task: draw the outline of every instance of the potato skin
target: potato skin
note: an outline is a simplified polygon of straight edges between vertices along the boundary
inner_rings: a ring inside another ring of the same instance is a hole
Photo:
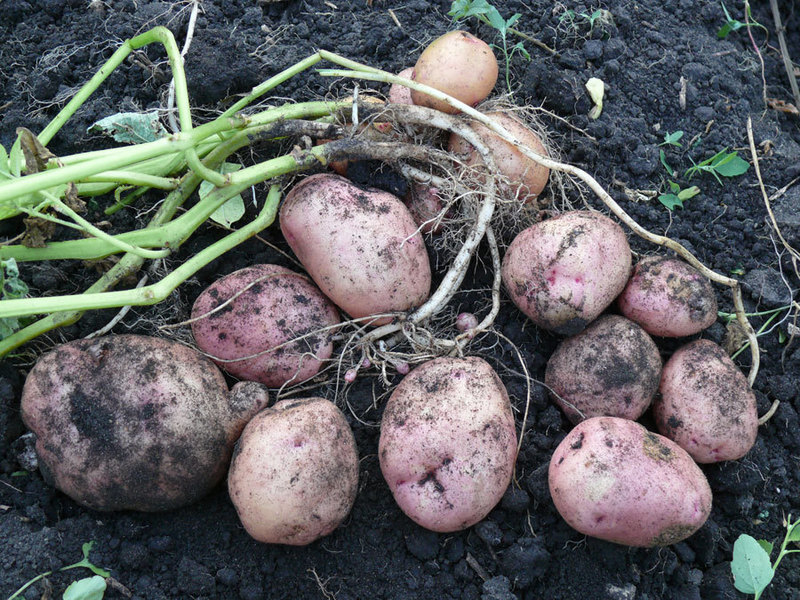
[[[524,230],[513,240],[504,257],[502,265],[502,277],[505,288],[516,306],[539,327],[564,335],[574,335],[581,331],[610,305],[627,283],[631,264],[631,252],[623,229],[609,218],[593,211],[570,211],[536,224]]]
[[[36,436],[36,448],[43,477],[77,502],[97,511],[133,510],[146,511],[167,511],[192,502],[206,494],[224,476],[235,440],[249,418],[268,403],[266,389],[255,383],[242,384],[229,395],[223,375],[210,360],[186,346],[168,340],[134,335],[119,335],[91,340],[80,340],[61,345],[40,358],[29,374],[22,393],[21,408],[23,421]]]
[[[424,363],[409,373],[392,393],[383,414],[379,447],[379,459],[382,472],[397,503],[406,515],[423,527],[438,532],[451,532],[467,528],[483,519],[500,500],[509,484],[516,457],[516,433],[508,395],[501,381],[492,368],[483,359],[471,358],[439,358]]]
[[[545,382],[550,389],[550,396],[574,425],[589,417],[610,416],[637,420],[649,406],[659,387],[662,363],[657,345],[643,329],[628,319],[615,315],[603,315],[582,332],[561,342],[547,363]]]
[[[699,463],[711,463],[742,458],[755,444],[758,431],[758,419],[756,399],[744,375],[720,346],[708,340],[697,340],[679,348],[665,364],[662,374],[658,398],[653,402],[653,412],[659,431],[682,447]]]
[[[638,262],[628,283],[618,299],[618,306],[623,315],[639,324],[650,334],[663,337],[682,337],[695,334],[712,325],[717,319],[717,303],[714,291],[708,279],[690,265],[678,259],[662,256],[648,256]]]
[[[307,277],[277,265],[263,264],[240,269],[215,282],[198,297],[192,309],[192,332],[199,348],[210,357],[224,360],[217,362],[220,367],[237,378],[260,382],[271,387],[279,387],[287,382],[298,383],[316,375],[325,360],[331,356],[333,348],[332,339],[333,330],[319,331],[339,323],[339,316],[335,307]],[[237,362],[227,362],[228,359],[255,355],[308,334],[304,339],[279,348],[275,351]],[[223,309],[212,312],[224,303]]]
[[[549,489],[557,510],[570,526],[583,534],[620,544],[643,547],[664,546],[676,543],[690,536],[705,523],[711,511],[712,493],[704,474],[685,451],[669,439],[649,431],[634,421],[612,417],[595,417],[581,422],[560,442],[549,464]]]
[[[330,401],[317,397],[281,401],[257,414],[247,425],[236,447],[228,478],[229,494],[244,527],[251,536],[260,542],[293,545],[306,545],[332,532],[348,515],[355,500],[358,484],[358,453],[352,432],[343,414]]]
[[[391,84],[388,94],[388,102],[391,104],[398,104],[413,105],[410,88],[397,84]],[[397,76],[413,80],[414,67],[409,67],[399,72]]]
[[[475,106],[489,95],[495,86],[499,72],[498,62],[491,49],[487,44],[470,33],[458,30],[449,32],[433,41],[420,55],[414,67],[413,80],[439,90],[471,106]],[[460,111],[444,102],[412,89],[411,96],[414,104],[436,109],[449,114],[454,114]]]
[[[550,169],[530,159],[519,150],[501,138],[487,127],[479,123],[470,124],[479,137],[486,143],[494,158],[496,166],[500,174],[509,180],[510,186],[501,186],[501,192],[511,198],[516,198],[525,203],[534,201],[543,190],[548,181]],[[516,118],[504,112],[490,112],[486,114],[506,129],[520,142],[535,152],[546,157],[550,155],[538,135]],[[473,167],[484,164],[482,158],[472,145],[456,134],[450,134],[448,149],[463,158],[467,166]]]
[[[280,210],[280,226],[286,240],[318,286],[335,304],[355,319],[385,312],[406,311],[423,303],[430,293],[431,269],[423,239],[411,214],[400,199],[386,192],[358,187],[345,179],[331,174],[318,174],[304,179],[288,193]],[[372,324],[387,323],[391,318],[375,319]]]

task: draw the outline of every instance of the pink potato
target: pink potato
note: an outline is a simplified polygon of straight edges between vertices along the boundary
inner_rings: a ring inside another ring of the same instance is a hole
[[[697,340],[679,348],[666,363],[662,373],[659,398],[653,403],[653,411],[659,431],[682,447],[699,463],[711,463],[742,458],[752,447],[757,439],[758,421],[756,398],[744,375],[720,346],[708,340]]]
[[[423,527],[438,532],[450,532],[464,529],[482,520],[501,499],[510,482],[516,456],[516,433],[508,395],[504,386],[492,368],[479,357],[464,358],[440,358],[424,363],[409,373],[392,393],[383,414],[378,452],[382,473],[397,503],[406,515]]]
[[[678,259],[661,256],[648,256],[637,263],[630,279],[617,301],[622,314],[640,325],[651,335],[666,337],[682,337],[695,334],[712,325],[717,319],[717,303],[713,289],[708,279],[690,265]]]
[[[411,92],[410,88],[397,84],[391,84],[388,95],[388,102],[392,104],[399,104],[412,105],[413,101],[411,96]],[[414,67],[409,67],[398,73],[397,76],[413,80]]]
[[[333,351],[331,326],[339,323],[339,316],[335,307],[307,277],[277,265],[261,264],[236,271],[215,282],[198,297],[192,309],[192,331],[198,347],[226,371],[237,378],[261,382],[271,387],[279,387],[286,383],[299,383],[315,375]],[[240,360],[231,360],[242,357],[253,357]]]
[[[635,420],[639,418],[649,406],[659,386],[662,363],[658,348],[648,334],[632,321],[616,315],[603,315],[582,332],[561,342],[547,363],[545,380],[552,397],[573,424],[590,417],[611,416]]]
[[[383,313],[403,312],[422,304],[429,295],[431,283],[431,268],[423,239],[411,214],[400,199],[389,193],[369,188],[362,188],[341,177],[330,174],[317,174],[304,179],[288,193],[280,210],[280,226],[286,240],[308,272],[326,296],[351,316],[373,325],[390,322],[392,317],[364,318]]]
[[[462,31],[451,31],[436,39],[421,53],[414,67],[413,79],[443,92],[470,106],[475,106],[489,95],[495,86],[499,72],[497,60],[488,44],[468,32]],[[460,111],[446,103],[416,90],[411,90],[411,96],[414,104],[436,109],[447,113],[454,114]]]
[[[442,220],[446,215],[442,214],[445,209],[445,205],[442,200],[438,189],[433,186],[414,181],[409,184],[409,189],[404,199],[405,203],[415,222],[422,233],[436,234],[441,232],[443,225]]]
[[[97,511],[135,510],[142,511],[165,511],[189,504],[207,493],[224,477],[235,441],[250,418],[268,404],[267,388],[255,382],[241,382],[229,393],[223,375],[212,362],[193,349],[165,339],[133,335],[118,335],[90,340],[80,340],[61,345],[40,358],[26,379],[21,402],[22,419],[35,435],[39,467],[45,479],[80,504]]]
[[[482,124],[475,123],[471,125],[475,132],[488,147],[492,154],[499,173],[508,181],[500,186],[501,193],[510,198],[517,198],[522,202],[533,202],[543,190],[549,179],[549,168],[543,166],[524,155],[521,151]],[[533,151],[547,158],[548,153],[541,140],[533,131],[515,117],[503,112],[490,112],[486,114],[507,130],[521,143]],[[483,160],[475,148],[458,135],[451,133],[448,149],[463,159],[466,165],[472,167],[483,165]]]
[[[349,513],[355,500],[358,484],[358,453],[352,432],[342,412],[328,400],[317,397],[283,400],[257,414],[246,427],[236,447],[228,479],[229,494],[244,527],[251,536],[260,542],[293,545],[306,545],[336,529]]]
[[[704,474],[687,453],[671,440],[649,431],[634,421],[612,417],[594,417],[581,422],[561,442],[552,456],[549,467],[549,489],[557,510],[569,525],[583,534],[624,545],[644,547],[663,546],[674,544],[690,536],[704,524],[711,512],[712,492]]]
[[[570,211],[536,224],[524,230],[513,240],[504,257],[502,265],[502,277],[505,288],[516,306],[539,327],[565,335],[577,334],[602,313],[614,300],[624,287],[630,274],[631,252],[625,235],[620,226],[604,215],[591,211]]]

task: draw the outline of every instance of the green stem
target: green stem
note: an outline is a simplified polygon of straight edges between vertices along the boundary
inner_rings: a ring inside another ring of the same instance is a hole
[[[139,186],[167,190],[171,190],[177,188],[178,180],[174,178],[163,177],[130,171],[113,170],[94,175],[86,178],[84,181],[90,183],[113,183],[117,184]]]

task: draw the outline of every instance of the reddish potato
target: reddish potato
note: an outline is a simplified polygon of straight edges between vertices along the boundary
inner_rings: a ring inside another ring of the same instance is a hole
[[[595,417],[579,423],[557,447],[549,466],[549,488],[557,510],[570,526],[586,535],[630,546],[652,547],[674,544],[690,536],[705,523],[711,511],[712,493],[704,474],[685,451],[669,439],[649,431],[634,421],[611,417]]]
[[[406,311],[424,302],[430,292],[431,278],[430,264],[424,242],[410,213],[400,199],[386,192],[358,186],[336,175],[318,174],[307,178],[293,188],[286,197],[280,211],[280,225],[287,242],[325,295],[355,319],[388,312]],[[386,323],[392,319],[388,317],[373,320],[372,324]]]
[[[623,315],[639,324],[651,335],[667,337],[681,337],[695,334],[712,325],[717,319],[717,303],[711,283],[694,268],[681,260],[662,256],[650,256],[642,259],[635,267],[630,280],[618,299],[619,308]]]
[[[199,499],[218,483],[226,471],[232,448],[246,422],[269,402],[265,387],[253,382],[237,384],[229,395],[224,377],[210,360],[188,347],[168,340],[131,335],[120,335],[92,340],[81,340],[61,345],[39,359],[26,380],[21,399],[22,419],[36,436],[36,448],[43,477],[80,504],[99,511],[125,510],[158,511],[173,509]]]
[[[404,104],[409,105],[413,104],[410,88],[397,84],[391,84],[388,95],[388,102],[392,104]],[[412,66],[401,71],[397,76],[413,80],[414,69]]]
[[[573,424],[588,418],[599,416],[611,416],[635,420],[639,418],[649,406],[659,386],[662,363],[657,346],[642,328],[625,318],[615,315],[606,315],[599,318],[581,333],[561,342],[547,364],[545,382],[550,389],[552,397]]]
[[[442,230],[441,214],[445,208],[437,188],[413,180],[409,186],[409,190],[404,199],[405,203],[421,232],[436,234]]]
[[[699,463],[710,463],[741,458],[753,447],[757,436],[758,422],[756,399],[745,377],[721,347],[708,340],[697,340],[678,349],[664,366],[660,387],[660,398],[653,403],[653,411],[659,431],[682,447]]]
[[[421,54],[414,68],[413,79],[418,82],[439,90],[471,106],[475,106],[489,95],[496,83],[499,71],[497,61],[489,45],[468,32],[462,31],[451,31],[433,41]],[[459,112],[459,110],[426,94],[412,90],[411,95],[414,104],[428,107],[452,114]]]
[[[192,332],[199,348],[211,356],[220,367],[238,378],[260,382],[272,387],[279,387],[287,382],[299,383],[315,375],[333,351],[331,326],[339,323],[339,316],[334,306],[308,278],[283,267],[264,264],[241,269],[215,282],[198,297],[192,309]],[[253,358],[234,361],[230,360],[249,356]]]
[[[504,285],[514,303],[538,326],[565,335],[573,335],[581,331],[610,305],[624,287],[630,274],[631,256],[629,245],[621,227],[604,215],[590,211],[572,211],[538,223],[521,232],[512,242],[503,260],[502,275]]]
[[[492,154],[499,173],[508,180],[509,186],[501,186],[501,192],[511,198],[516,198],[524,202],[531,202],[540,194],[548,182],[550,170],[524,155],[521,151],[501,138],[487,127],[476,122],[472,127],[477,135],[485,142]],[[546,157],[549,155],[539,137],[524,124],[511,115],[501,112],[491,112],[486,114],[506,129],[520,142],[531,150]],[[460,156],[468,166],[473,167],[484,164],[482,159],[474,147],[459,136],[452,134],[449,141],[449,150]]]
[[[379,456],[381,470],[400,508],[413,520],[425,528],[440,532],[463,530],[483,519],[500,500],[509,484],[516,456],[516,435],[510,403],[504,386],[492,368],[483,359],[473,358],[440,358],[422,364],[405,377],[391,395],[382,417]]]

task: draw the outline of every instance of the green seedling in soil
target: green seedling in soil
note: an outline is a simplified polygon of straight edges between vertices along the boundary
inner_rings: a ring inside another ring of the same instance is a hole
[[[100,600],[103,596],[106,585],[105,579],[109,577],[110,573],[104,569],[96,566],[89,560],[89,554],[94,545],[94,540],[82,545],[83,560],[61,568],[57,572],[80,568],[85,568],[95,573],[96,577],[90,577],[75,582],[68,587],[63,596],[64,600]],[[38,575],[27,582],[6,600],[13,600],[18,597],[27,589],[38,581],[53,574],[56,571],[49,571]]]
[[[729,34],[747,26],[747,22],[742,22],[732,18],[723,1],[721,4],[726,20],[725,24],[718,30],[717,35],[718,39],[725,39]],[[750,24],[760,28],[769,33],[766,27],[753,19],[751,9],[749,3],[746,3],[745,11]]]
[[[687,169],[684,175],[689,179],[699,173],[709,173],[713,175],[720,185],[724,185],[720,177],[732,178],[744,174],[750,167],[748,162],[738,156],[738,152],[728,152],[727,147],[713,156],[698,163],[693,162],[693,166]]]
[[[517,52],[529,61],[531,57],[521,41],[509,47],[507,37],[509,32],[520,35],[519,31],[513,28],[521,17],[519,13],[512,15],[508,20],[504,19],[496,8],[486,0],[454,0],[448,13],[455,22],[473,16],[483,23],[493,27],[500,35],[502,46],[492,45],[498,48],[504,57],[505,67],[505,78],[508,91],[512,93],[510,81],[510,65],[513,57]]]
[[[700,189],[696,186],[692,186],[683,190],[678,183],[668,180],[670,188],[670,192],[661,194],[658,197],[659,202],[671,211],[678,207],[683,209],[683,202],[694,197],[700,193]]]
[[[680,130],[671,133],[667,132],[664,137],[664,141],[659,144],[659,146],[669,145],[677,147],[683,147],[680,141],[684,135],[684,132]]]
[[[769,317],[764,323],[756,332],[756,338],[768,334],[773,329],[768,329],[779,315],[783,311],[791,311],[793,305],[789,304],[778,308],[751,313],[745,313],[746,317],[768,316]],[[718,315],[726,325],[736,321],[737,317],[735,314],[722,311],[718,311]],[[749,347],[749,342],[746,342],[731,355],[731,359],[735,359],[740,354]],[[784,343],[781,339],[783,333],[779,328],[778,332],[779,338],[779,343]],[[782,318],[778,325],[787,317],[789,313]],[[740,273],[743,275],[744,271]]]
[[[583,23],[588,24],[589,27],[588,36],[591,37],[597,24],[604,24],[613,22],[613,18],[610,12],[604,9],[597,9],[590,12],[576,12],[575,10],[569,9],[564,12],[559,18],[559,23],[567,23],[570,28],[577,31]]]
[[[786,549],[791,542],[797,545],[800,541],[800,519],[793,521],[791,515],[783,521],[786,533],[775,562],[771,563],[771,555],[774,548],[773,544],[765,540],[757,540],[748,534],[741,534],[734,544],[731,569],[736,589],[746,594],[752,594],[758,600],[771,581],[782,559],[789,554],[800,553],[800,549]]]

